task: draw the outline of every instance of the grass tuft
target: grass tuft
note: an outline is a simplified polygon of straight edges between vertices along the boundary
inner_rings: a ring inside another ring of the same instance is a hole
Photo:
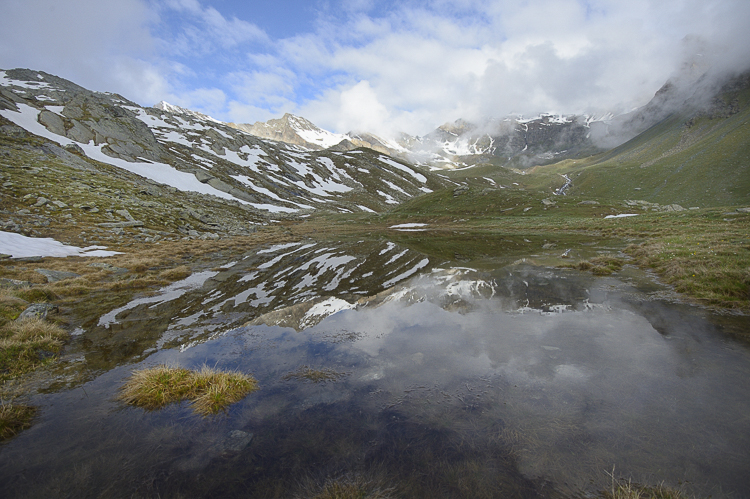
[[[30,427],[32,419],[36,413],[36,408],[31,406],[20,404],[7,403],[0,400],[0,441],[8,439],[12,437],[21,431]]]
[[[34,318],[26,318],[21,320],[7,323],[0,328],[0,380],[9,379],[30,371],[45,363],[59,352],[65,339],[69,336],[63,329],[42,319]]]
[[[663,483],[656,486],[644,486],[632,483],[629,479],[627,481],[623,479],[618,480],[614,478],[614,473],[607,473],[612,477],[612,481],[610,489],[603,492],[601,495],[604,499],[689,499],[682,491],[665,486]]]
[[[173,281],[181,280],[186,278],[190,276],[192,272],[186,265],[182,265],[175,268],[168,269],[161,272],[159,274],[160,277]]]
[[[156,367],[134,372],[122,388],[119,398],[127,404],[150,410],[159,409],[169,404],[191,399],[194,410],[199,414],[206,416],[223,411],[230,405],[240,400],[258,388],[256,379],[238,372],[223,372],[205,366],[199,371],[161,365]]]

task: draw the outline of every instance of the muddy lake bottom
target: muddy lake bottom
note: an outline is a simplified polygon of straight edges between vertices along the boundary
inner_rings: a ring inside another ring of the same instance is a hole
[[[153,294],[136,297],[76,334],[52,384],[29,399],[40,410],[33,426],[0,447],[2,497],[315,497],[326,480],[359,481],[398,497],[591,497],[611,485],[610,473],[647,485],[665,484],[702,497],[748,497],[750,482],[750,348],[735,336],[750,330],[750,317],[721,315],[678,302],[648,274],[629,266],[613,276],[599,277],[555,265],[560,250],[505,250],[516,242],[497,239],[482,258],[454,260],[430,256],[383,239],[337,242],[305,241],[268,247],[233,256]],[[253,374],[261,388],[217,416],[201,417],[186,402],[150,412],[118,402],[118,391],[132,371],[161,364],[200,369],[203,365]],[[618,252],[606,242],[583,242],[573,250],[583,256]],[[298,374],[307,369],[331,372],[330,378],[317,383]]]

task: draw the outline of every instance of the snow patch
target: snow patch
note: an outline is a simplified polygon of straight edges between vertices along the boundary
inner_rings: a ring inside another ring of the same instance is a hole
[[[621,214],[617,215],[608,215],[604,217],[605,219],[622,218],[636,216],[640,215],[638,214]]]
[[[84,248],[66,245],[52,238],[34,238],[15,233],[0,231],[0,253],[9,254],[15,258],[36,256],[47,257],[85,256],[90,257],[106,257],[123,253],[114,251],[104,251],[105,247],[99,246],[91,246]]]

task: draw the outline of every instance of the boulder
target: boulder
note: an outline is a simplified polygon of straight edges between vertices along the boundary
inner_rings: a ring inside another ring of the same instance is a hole
[[[78,273],[70,272],[58,271],[46,269],[35,269],[37,273],[41,274],[47,278],[48,283],[51,283],[74,278],[80,277]]]
[[[21,312],[21,313],[16,320],[21,320],[27,318],[32,318],[45,319],[50,312],[57,312],[58,308],[56,305],[48,303],[34,303]]]
[[[49,111],[45,109],[46,110],[41,111],[38,118],[39,123],[45,126],[49,131],[58,135],[65,136],[66,132],[64,120],[58,115]]]

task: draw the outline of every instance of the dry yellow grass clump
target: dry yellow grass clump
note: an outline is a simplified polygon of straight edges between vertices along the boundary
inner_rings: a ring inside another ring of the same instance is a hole
[[[36,412],[36,408],[20,404],[7,403],[0,400],[0,441],[10,438],[19,432],[31,426],[31,421]]]
[[[161,408],[171,403],[191,399],[195,412],[205,416],[224,411],[230,405],[240,400],[258,388],[256,380],[250,376],[237,372],[223,372],[204,366],[199,372],[183,368],[162,365],[134,372],[122,388],[119,398],[128,404],[152,410]]]
[[[29,371],[44,363],[48,359],[54,357],[60,350],[64,340],[69,336],[63,329],[56,325],[39,318],[25,318],[25,319],[9,322],[0,327],[0,380],[14,377]]]

